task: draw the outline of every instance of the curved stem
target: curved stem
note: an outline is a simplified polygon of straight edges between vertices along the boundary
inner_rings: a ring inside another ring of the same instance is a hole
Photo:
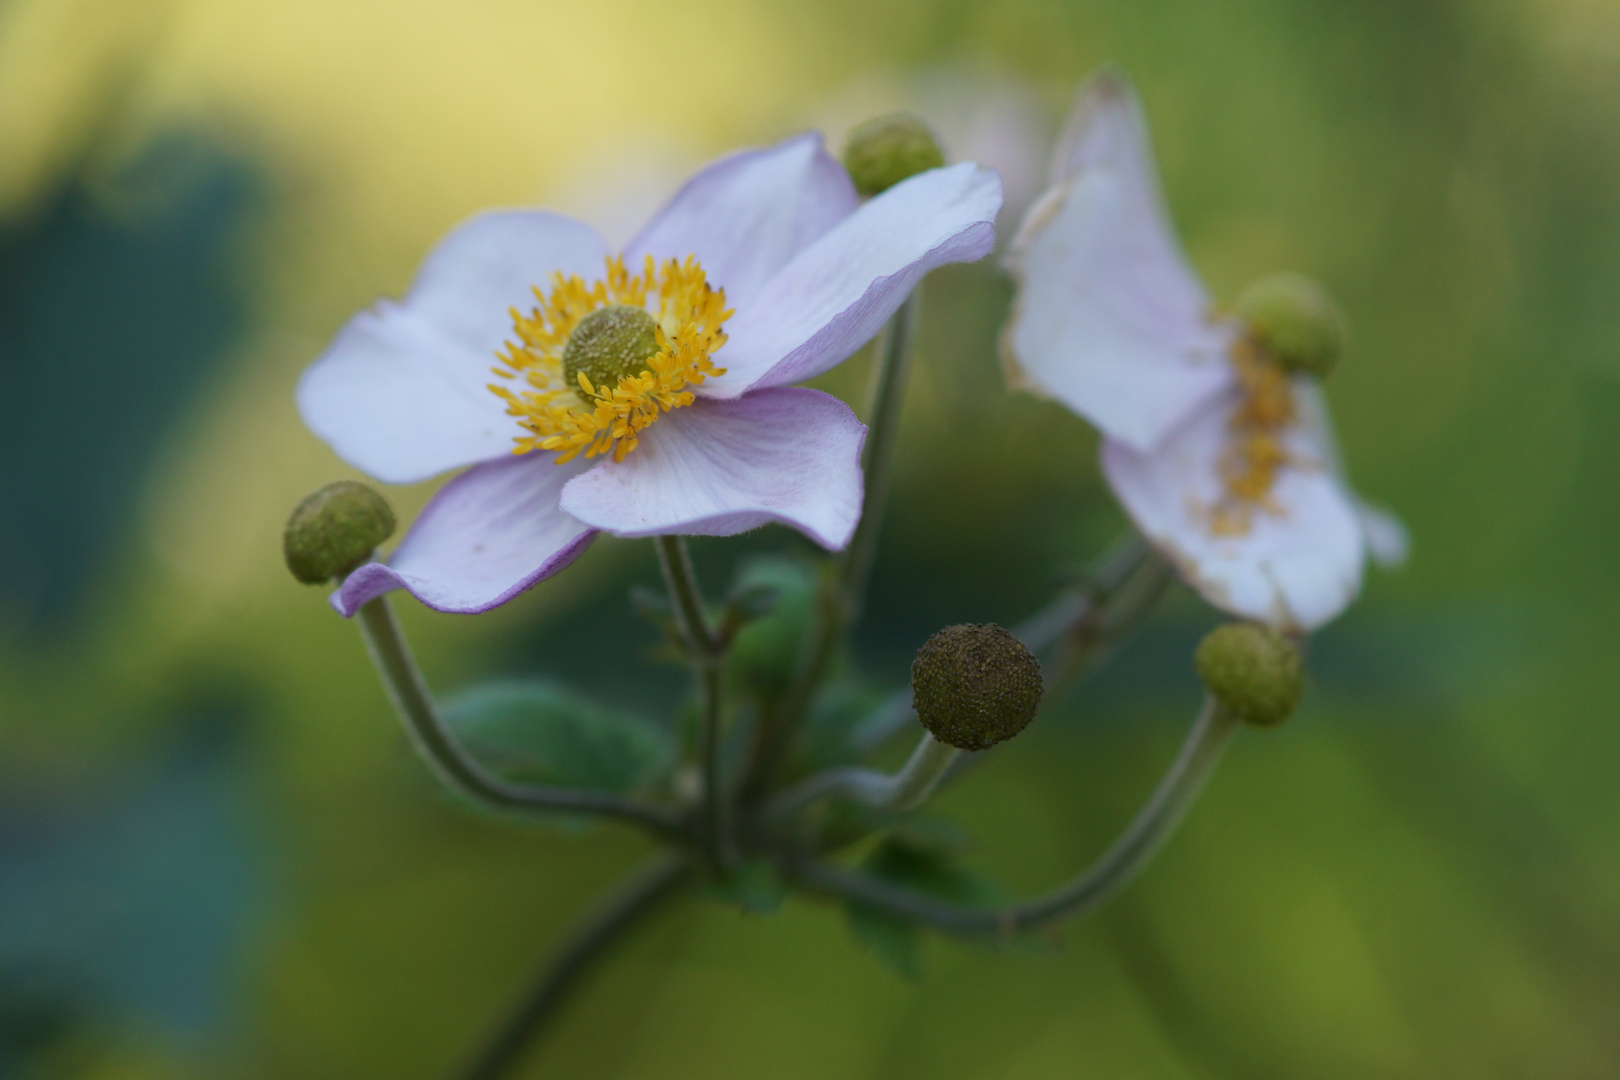
[[[365,603],[357,614],[362,633],[379,676],[415,747],[442,781],[474,803],[502,811],[564,811],[589,813],[634,822],[665,838],[686,839],[677,817],[663,808],[636,802],[608,792],[513,783],[494,775],[461,747],[444,723],[409,650],[385,595]]]
[[[595,960],[599,960],[610,946],[681,884],[691,870],[686,861],[669,852],[653,860],[606,898],[571,935],[554,956],[549,959],[533,987],[525,993],[507,1019],[493,1033],[460,1076],[462,1080],[494,1080],[510,1068],[557,1013],[558,1007]]]
[[[784,791],[772,800],[766,811],[767,819],[782,820],[826,798],[840,796],[854,800],[876,809],[904,812],[916,808],[931,795],[961,751],[935,739],[931,733],[925,732],[906,764],[893,775],[872,769],[852,766],[821,772]]]
[[[1138,815],[1095,864],[1065,884],[1040,896],[1007,906],[987,908],[960,905],[813,859],[786,868],[804,886],[950,933],[966,935],[998,932],[1005,935],[1062,918],[1073,918],[1095,909],[1134,879],[1173,832],[1207,781],[1240,722],[1208,700],[1172,765]]]
[[[731,865],[731,846],[720,751],[721,744],[723,649],[709,625],[684,536],[658,536],[656,542],[660,564],[674,604],[696,678],[700,703],[700,721],[698,742],[705,841],[715,865],[722,868]]]

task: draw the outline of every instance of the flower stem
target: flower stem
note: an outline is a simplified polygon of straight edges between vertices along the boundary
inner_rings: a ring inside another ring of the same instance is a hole
[[[943,932],[967,936],[988,933],[1010,935],[1030,927],[1079,916],[1097,908],[1135,878],[1174,831],[1208,779],[1241,722],[1208,700],[1177,756],[1146,804],[1117,840],[1091,867],[1051,892],[1012,905],[990,908],[961,905],[810,858],[786,869],[805,887],[871,907],[898,918],[925,924]]]
[[[686,642],[698,688],[700,707],[698,748],[701,777],[703,833],[708,852],[716,867],[724,870],[733,863],[721,754],[722,687],[724,650],[709,625],[684,536],[658,536],[656,542],[660,563],[676,612],[677,620]]]
[[[916,808],[930,796],[961,751],[939,741],[926,731],[900,772],[891,775],[873,769],[852,766],[828,770],[812,776],[777,796],[766,810],[767,818],[783,820],[828,797],[843,796],[876,809],[904,812]]]
[[[895,312],[881,338],[871,387],[868,432],[863,451],[864,492],[861,519],[838,565],[836,579],[820,589],[816,610],[793,679],[772,717],[778,729],[771,733],[775,741],[785,744],[800,726],[837,646],[860,615],[876,551],[891,474],[900,416],[920,310],[921,288],[919,284]],[[758,754],[745,787],[751,791],[768,784],[776,753]]]
[[[690,865],[674,853],[663,853],[627,880],[579,925],[542,970],[538,979],[517,1003],[510,1015],[492,1034],[460,1076],[462,1080],[494,1080],[515,1065],[549,1021],[554,1019],[562,1002],[595,960],[600,959],[611,945],[656,907],[659,901],[672,894],[689,873]]]
[[[891,479],[901,411],[911,365],[912,347],[916,336],[921,300],[920,283],[894,314],[886,328],[879,347],[878,363],[872,381],[867,438],[863,450],[864,494],[861,517],[840,568],[840,588],[844,622],[851,623],[858,620],[875,556]]]
[[[475,804],[499,811],[551,812],[556,811],[584,812],[633,822],[666,839],[685,840],[685,834],[676,817],[663,808],[629,800],[610,792],[513,783],[494,775],[466,752],[446,727],[414,661],[386,596],[379,596],[361,607],[357,617],[369,652],[385,688],[416,749],[444,783]]]

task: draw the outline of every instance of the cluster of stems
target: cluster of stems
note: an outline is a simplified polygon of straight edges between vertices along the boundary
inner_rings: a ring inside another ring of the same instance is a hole
[[[883,515],[918,311],[915,293],[892,318],[877,351],[864,460],[865,502],[852,541],[822,585],[801,654],[786,691],[759,712],[745,753],[726,754],[728,640],[711,621],[683,537],[664,536],[655,541],[679,632],[693,672],[698,704],[696,796],[684,803],[661,804],[615,793],[510,782],[491,772],[456,742],[414,663],[385,596],[368,602],[358,618],[376,668],[417,749],[444,783],[474,804],[506,814],[570,812],[614,819],[645,830],[661,847],[657,854],[602,901],[564,941],[533,985],[460,1075],[472,1080],[503,1075],[546,1024],[591,962],[656,906],[693,880],[724,880],[745,862],[766,863],[784,882],[808,893],[860,905],[946,934],[980,938],[1014,935],[1090,912],[1134,878],[1175,828],[1216,764],[1239,721],[1208,700],[1172,764],[1137,816],[1094,864],[1042,895],[997,907],[953,903],[841,865],[812,826],[815,806],[839,799],[898,815],[912,809],[988,753],[962,753],[924,733],[907,763],[894,775],[859,765],[830,768],[782,788],[778,774],[837,651],[860,615]],[[1168,569],[1133,533],[1107,552],[1090,573],[1013,631],[1032,651],[1044,654],[1047,694],[1102,662],[1122,636],[1153,608],[1171,578]],[[874,711],[850,736],[850,756],[858,761],[901,735],[913,720],[909,690],[902,690]]]

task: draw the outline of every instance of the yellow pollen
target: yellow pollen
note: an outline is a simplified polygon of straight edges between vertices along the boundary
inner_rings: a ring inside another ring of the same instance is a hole
[[[721,327],[733,312],[725,307],[724,289],[712,289],[694,256],[658,264],[648,255],[641,275],[628,273],[621,256],[607,257],[605,278],[587,285],[581,277],[553,274],[549,293],[533,288],[538,305],[527,315],[511,310],[516,342],[508,342],[497,356],[503,366],[492,369],[498,377],[524,383],[518,390],[492,383],[488,388],[508,403],[507,411],[527,433],[515,438],[514,454],[540,450],[557,451],[557,464],[611,452],[619,462],[639,444],[638,434],[666,412],[692,404],[696,397],[689,388],[726,373],[709,359],[728,340]],[[644,308],[656,319],[657,351],[645,360],[642,371],[621,375],[614,386],[593,383],[582,369],[573,385],[564,375],[563,355],[571,334],[586,316],[610,304]]]
[[[1283,513],[1271,494],[1278,472],[1292,461],[1282,437],[1296,419],[1291,384],[1285,370],[1245,335],[1234,343],[1230,356],[1244,396],[1229,420],[1230,437],[1217,465],[1225,491],[1211,512],[1210,529],[1215,536],[1241,536],[1249,533],[1256,508],[1275,514]]]

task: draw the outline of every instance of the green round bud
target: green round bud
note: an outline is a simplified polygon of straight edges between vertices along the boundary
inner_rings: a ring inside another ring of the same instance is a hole
[[[894,113],[869,120],[852,130],[846,141],[843,160],[858,193],[865,197],[872,197],[914,175],[944,165],[945,159],[941,146],[930,127],[917,117],[906,113]]]
[[[1303,674],[1300,652],[1293,642],[1272,628],[1257,623],[1241,622],[1224,624],[1209,633],[1197,647],[1194,658],[1195,669],[1211,695],[1224,708],[1244,721],[1261,728],[1281,725],[1293,714],[1303,693]]]
[[[944,628],[932,636],[917,653],[911,672],[914,708],[922,725],[940,741],[968,752],[983,750],[1018,734],[1031,722],[1039,706],[1043,689],[1040,666],[1033,654],[1014,636],[995,624],[962,624]]]
[[[1345,317],[1327,292],[1314,280],[1296,273],[1276,273],[1254,282],[1241,293],[1234,306],[1236,313],[1246,324],[1250,340],[1284,368],[1323,378],[1333,369],[1346,342],[1348,332]]]
[[[352,481],[333,482],[305,498],[292,512],[284,531],[284,557],[295,579],[308,584],[320,584],[344,577],[369,559],[376,547],[392,535],[396,527],[395,515],[384,497],[365,484]]]
[[[640,307],[616,304],[597,309],[580,320],[570,335],[564,347],[562,359],[564,375],[570,389],[578,387],[578,376],[582,371],[596,387],[616,388],[621,378],[636,375],[646,369],[646,363],[660,351],[657,333],[658,323],[648,311]]]

